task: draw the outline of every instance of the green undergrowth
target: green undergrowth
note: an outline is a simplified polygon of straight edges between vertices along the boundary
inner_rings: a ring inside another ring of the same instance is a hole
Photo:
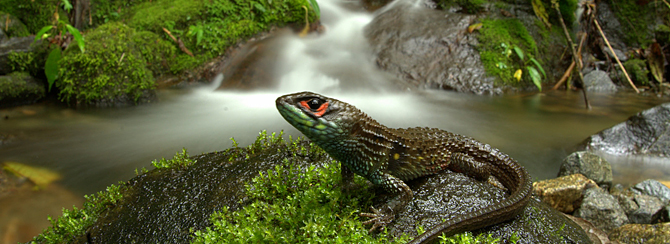
[[[28,243],[74,243],[77,239],[85,234],[86,229],[95,223],[102,212],[118,203],[123,197],[122,193],[128,189],[125,183],[121,182],[116,185],[111,185],[105,190],[92,195],[85,196],[85,201],[82,208],[78,208],[73,206],[73,210],[63,209],[62,216],[57,218],[47,217],[52,226],[48,228],[41,234]]]
[[[517,19],[493,19],[487,18],[482,20],[482,26],[477,37],[479,44],[477,47],[480,53],[483,64],[488,73],[500,78],[504,84],[516,86],[521,85],[517,78],[513,77],[517,70],[522,70],[523,77],[522,81],[530,83],[531,79],[526,71],[528,66],[533,66],[527,61],[534,58],[538,52],[536,43],[522,22]]]
[[[43,27],[51,24],[54,13],[58,9],[58,13],[64,16],[65,12],[59,9],[58,5],[62,0],[2,0],[0,3],[0,12],[6,12],[18,18],[27,28],[29,33],[36,33]],[[7,21],[3,17],[2,22]]]

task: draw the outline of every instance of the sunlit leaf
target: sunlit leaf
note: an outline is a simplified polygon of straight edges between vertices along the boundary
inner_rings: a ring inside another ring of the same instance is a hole
[[[655,42],[650,45],[649,50],[650,50],[649,54],[647,58],[649,66],[651,72],[653,77],[661,84],[663,80],[663,66],[665,58],[661,49],[660,45],[656,42]]]
[[[62,5],[64,10],[69,11],[73,8],[73,7],[69,1],[67,0],[62,0],[61,2],[61,6]]]
[[[517,46],[515,45],[513,48],[518,57],[522,60],[524,60],[524,54],[522,50]]]
[[[50,26],[46,26],[41,29],[37,33],[35,36],[34,42],[40,39],[43,39],[43,37],[46,33],[52,29],[53,29],[53,26],[49,25]]]
[[[498,62],[497,64],[496,62],[496,67],[497,67],[501,69],[505,69],[507,68],[506,64],[502,62]]]
[[[543,75],[546,79],[547,78],[546,74],[543,68],[539,62],[535,59],[534,58],[530,58],[530,61],[534,63],[539,70]]]
[[[59,47],[55,47],[49,54],[46,61],[45,66],[45,74],[47,78],[48,84],[49,84],[48,88],[49,92],[51,88],[58,76],[59,69],[58,62],[61,58],[61,51]]]
[[[483,24],[481,23],[475,23],[477,24],[473,24],[468,27],[468,32],[471,33],[482,28]]]
[[[5,162],[3,168],[8,171],[20,177],[24,177],[28,179],[39,187],[45,187],[52,182],[57,180],[61,178],[61,175],[51,170],[45,168],[41,168],[35,167],[30,166],[16,162]]]
[[[72,34],[80,49],[82,53],[84,52],[85,48],[84,39],[79,30],[68,24],[65,25],[69,33]]]
[[[522,71],[521,69],[517,69],[515,73],[514,74],[514,78],[518,81],[520,81],[522,77],[523,72]]]
[[[539,72],[533,67],[532,66],[528,66],[527,68],[532,81],[538,88],[540,92],[542,91],[541,80],[541,76]]]

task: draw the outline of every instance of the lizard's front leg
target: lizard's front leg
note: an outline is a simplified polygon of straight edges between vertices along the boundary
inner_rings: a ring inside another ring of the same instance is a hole
[[[393,194],[397,194],[398,195],[384,205],[378,210],[371,206],[372,213],[361,213],[360,216],[372,218],[362,223],[365,225],[373,224],[369,231],[371,232],[378,228],[383,228],[394,220],[396,214],[406,206],[410,202],[413,197],[413,193],[409,187],[400,179],[387,173],[383,173],[380,177],[380,181],[379,182],[385,190]]]

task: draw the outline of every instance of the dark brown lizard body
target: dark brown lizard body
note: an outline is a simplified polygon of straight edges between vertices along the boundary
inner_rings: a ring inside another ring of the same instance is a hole
[[[352,171],[370,180],[373,184],[380,185],[386,190],[398,195],[379,210],[373,209],[373,213],[361,214],[373,218],[365,223],[373,223],[373,229],[390,223],[394,217],[413,197],[412,190],[403,182],[424,176],[434,174],[445,169],[461,172],[483,182],[492,176],[504,186],[510,195],[501,202],[451,218],[420,235],[409,243],[421,243],[434,239],[444,232],[449,236],[460,232],[478,229],[512,219],[522,212],[530,197],[532,188],[530,176],[525,169],[507,155],[492,147],[468,137],[433,128],[418,128],[396,129],[383,126],[352,105],[311,92],[284,95],[276,100],[277,108],[285,119],[342,164],[343,181],[347,181],[353,177]]]

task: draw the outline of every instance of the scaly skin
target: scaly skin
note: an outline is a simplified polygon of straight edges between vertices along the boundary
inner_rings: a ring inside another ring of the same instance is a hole
[[[414,239],[409,243],[424,243],[434,239],[444,232],[448,236],[465,231],[474,230],[506,221],[514,218],[523,211],[530,198],[532,187],[532,182],[526,170],[507,155],[488,145],[464,136],[433,128],[417,128],[397,129],[385,127],[352,105],[311,92],[303,92],[281,96],[275,102],[280,113],[288,122],[341,163],[344,184],[348,183],[355,173],[364,177],[376,185],[380,185],[387,191],[398,195],[379,210],[373,209],[373,213],[364,213],[360,215],[372,218],[363,224],[373,224],[371,231],[379,227],[383,227],[393,221],[395,214],[402,210],[413,197],[412,190],[403,182],[420,177],[437,173],[445,169],[461,172],[472,178],[483,181],[493,177],[507,189],[509,196],[502,201],[484,208],[464,213],[441,223]]]

